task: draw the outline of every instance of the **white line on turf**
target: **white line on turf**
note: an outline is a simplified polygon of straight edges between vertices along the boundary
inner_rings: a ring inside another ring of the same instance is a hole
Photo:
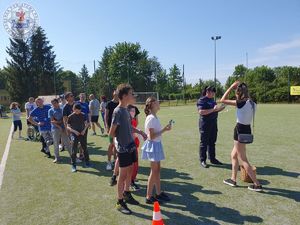
[[[1,190],[4,174],[6,163],[8,156],[10,148],[11,141],[12,139],[13,126],[12,124],[10,131],[7,141],[4,153],[3,154],[0,166],[0,190]]]

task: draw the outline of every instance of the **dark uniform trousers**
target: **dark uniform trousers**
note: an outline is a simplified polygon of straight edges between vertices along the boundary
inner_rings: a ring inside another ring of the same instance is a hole
[[[217,125],[217,119],[215,119],[211,121],[201,121],[201,119],[199,120],[200,138],[200,147],[199,151],[200,161],[206,161],[207,157],[207,149],[208,151],[209,158],[211,161],[215,160],[215,144],[217,140],[217,134],[218,130]]]

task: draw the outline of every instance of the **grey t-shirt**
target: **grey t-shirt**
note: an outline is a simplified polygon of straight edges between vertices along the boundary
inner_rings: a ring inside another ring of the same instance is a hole
[[[117,147],[117,151],[121,153],[126,152],[126,148],[130,143],[134,142],[133,136],[132,133],[132,128],[130,115],[127,109],[119,106],[117,106],[114,110],[112,120],[112,125],[117,125],[116,134]]]
[[[91,112],[91,116],[99,116],[100,103],[99,102],[97,99],[94,99],[90,101],[89,105]]]
[[[20,118],[21,116],[21,112],[19,108],[14,108],[16,109],[11,109],[11,110],[13,121],[17,121],[22,119]]]

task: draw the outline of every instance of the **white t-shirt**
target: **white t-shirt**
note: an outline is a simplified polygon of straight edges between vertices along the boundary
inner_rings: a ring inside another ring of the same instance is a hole
[[[253,121],[253,116],[256,110],[256,104],[254,103],[253,102],[254,110],[251,103],[250,104],[250,100],[246,100],[248,101],[237,101],[237,109],[236,113],[237,117],[237,123],[239,123],[245,125],[251,125],[252,119]]]
[[[28,102],[25,104],[25,110],[28,111],[28,115],[26,116],[29,116],[32,111],[37,107],[35,102],[32,103]]]
[[[147,116],[145,122],[145,132],[147,135],[149,139],[150,132],[149,129],[152,128],[154,129],[154,133],[160,132],[162,128],[160,122],[158,118],[151,114]],[[157,137],[153,140],[151,141],[160,142],[162,138],[160,134],[158,137]]]

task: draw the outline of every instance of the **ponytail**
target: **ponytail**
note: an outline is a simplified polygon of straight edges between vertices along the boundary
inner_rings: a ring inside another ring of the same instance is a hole
[[[156,101],[156,98],[152,97],[149,97],[146,101],[144,111],[147,117],[151,112],[152,104],[152,103]]]

